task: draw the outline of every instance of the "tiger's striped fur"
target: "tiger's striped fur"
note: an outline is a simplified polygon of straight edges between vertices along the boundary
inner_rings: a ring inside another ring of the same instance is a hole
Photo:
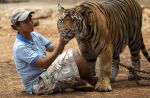
[[[110,91],[111,89],[110,80],[109,76],[113,81],[117,75],[119,68],[119,61],[120,63],[119,55],[126,46],[128,45],[129,49],[131,53],[132,67],[138,70],[140,70],[140,55],[139,53],[141,49],[144,55],[150,63],[150,56],[149,56],[144,44],[142,35],[141,31],[142,21],[142,9],[138,3],[134,0],[101,0],[98,2],[84,2],[77,6],[73,8],[69,9],[65,9],[62,7],[60,7],[59,12],[59,19],[57,24],[58,26],[59,31],[62,32],[69,33],[68,30],[74,32],[80,49],[83,56],[87,61],[89,65],[91,68],[91,74],[95,76],[95,63],[97,58],[99,58],[101,63],[100,64],[100,70],[99,81],[98,81],[96,86],[96,90],[101,91]],[[129,79],[134,79],[134,76],[131,74],[129,74]]]

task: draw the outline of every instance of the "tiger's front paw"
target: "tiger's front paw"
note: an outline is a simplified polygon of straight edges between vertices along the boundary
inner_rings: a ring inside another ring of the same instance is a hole
[[[112,91],[112,88],[110,83],[108,82],[101,81],[97,82],[97,83],[95,87],[95,90],[101,92],[108,92]]]

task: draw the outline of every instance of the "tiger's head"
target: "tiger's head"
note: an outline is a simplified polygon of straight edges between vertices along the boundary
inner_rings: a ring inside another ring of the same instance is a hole
[[[59,32],[60,33],[64,36],[65,36],[67,40],[69,40],[75,37],[75,35],[80,33],[81,31],[82,33],[83,25],[83,19],[82,15],[77,7],[76,8],[66,9],[62,7],[62,6],[58,4],[58,13],[59,11],[58,15],[59,19],[58,17],[57,25]]]

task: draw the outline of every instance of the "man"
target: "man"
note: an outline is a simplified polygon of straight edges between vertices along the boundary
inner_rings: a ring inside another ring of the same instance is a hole
[[[88,73],[88,67],[86,61],[81,57],[77,51],[71,49],[63,53],[61,52],[63,51],[65,46],[68,42],[61,36],[57,45],[54,44],[50,41],[40,34],[34,31],[34,28],[32,20],[32,15],[34,12],[21,8],[20,8],[13,11],[10,18],[11,18],[12,28],[17,31],[16,40],[14,44],[13,51],[14,57],[14,61],[16,65],[17,71],[18,72],[23,85],[26,91],[30,94],[49,94],[53,93],[60,92],[69,87],[74,88],[93,89],[93,86],[86,81],[90,81]]]

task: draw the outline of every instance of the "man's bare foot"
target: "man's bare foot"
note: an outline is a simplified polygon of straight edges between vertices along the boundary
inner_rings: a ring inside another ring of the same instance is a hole
[[[73,89],[79,91],[93,91],[94,90],[94,86],[89,83],[85,80],[80,80],[75,84],[73,85]]]

